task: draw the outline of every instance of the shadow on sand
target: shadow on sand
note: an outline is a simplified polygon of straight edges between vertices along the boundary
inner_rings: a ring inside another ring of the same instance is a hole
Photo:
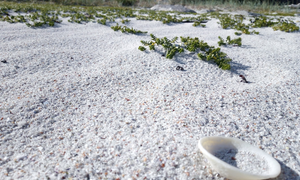
[[[278,177],[274,178],[267,179],[270,180],[298,180],[300,179],[300,175],[296,172],[287,166],[281,161],[277,159],[276,159],[279,163],[281,167],[281,172]]]
[[[183,54],[179,54],[179,55],[174,57],[174,61],[180,64],[186,64],[186,61],[183,61],[183,59],[188,59],[193,61],[197,61],[201,60],[197,57],[196,53],[187,53]],[[234,74],[238,75],[243,74],[244,71],[250,69],[251,67],[252,66],[247,66],[240,63],[235,62],[231,61],[231,63],[230,61],[231,69],[230,71]],[[213,61],[203,61],[203,62],[211,64],[216,65]],[[158,52],[163,56],[164,56],[164,52]],[[249,82],[247,83],[252,83],[250,82]]]

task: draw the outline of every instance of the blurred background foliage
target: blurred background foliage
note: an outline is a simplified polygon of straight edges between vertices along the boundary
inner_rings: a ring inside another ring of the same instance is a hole
[[[247,10],[255,9],[276,10],[285,6],[283,5],[296,4],[300,3],[300,0],[5,0],[4,2],[19,2],[42,3],[47,3],[65,5],[69,5],[92,6],[111,6],[118,7],[122,6],[139,7],[149,8],[157,4],[166,4],[173,5],[177,4],[181,5],[200,9],[201,8],[211,8],[217,6],[217,7],[226,8],[243,9]]]

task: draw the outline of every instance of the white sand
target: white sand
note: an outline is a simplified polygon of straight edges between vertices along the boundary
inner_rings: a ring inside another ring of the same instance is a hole
[[[7,60],[6,64],[0,62],[0,179],[96,179],[101,178],[146,179],[225,179],[214,172],[197,148],[197,143],[200,138],[207,136],[225,136],[238,138],[264,150],[280,162],[283,171],[277,179],[299,179],[300,173],[299,132],[300,124],[300,86],[299,82],[300,66],[300,34],[275,31],[270,28],[254,29],[261,33],[257,35],[241,35],[243,47],[220,47],[232,60],[232,70],[226,71],[219,69],[215,64],[202,61],[192,54],[183,54],[172,60],[166,59],[156,52],[142,52],[137,49],[141,44],[139,40],[150,40],[150,32],[159,37],[189,36],[198,37],[210,45],[217,46],[218,36],[236,38],[232,29],[226,30],[220,28],[216,19],[209,20],[206,28],[194,27],[190,23],[166,25],[155,21],[137,21],[133,18],[127,26],[144,31],[148,31],[148,35],[137,35],[114,32],[110,27],[95,23],[89,23],[85,25],[68,23],[66,18],[62,23],[54,27],[32,29],[23,24],[10,24],[6,22],[0,22],[0,60]],[[243,74],[250,83],[242,83],[239,74]],[[187,71],[175,71],[177,65],[181,66]]]

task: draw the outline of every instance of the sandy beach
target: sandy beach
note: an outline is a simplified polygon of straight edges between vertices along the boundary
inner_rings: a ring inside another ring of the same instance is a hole
[[[300,145],[299,141],[300,115],[300,36],[299,32],[288,33],[267,28],[254,28],[259,34],[235,36],[235,29],[221,29],[218,19],[212,18],[205,23],[206,27],[193,27],[191,23],[176,23],[164,24],[159,21],[147,21],[130,18],[126,26],[149,33],[137,34],[121,33],[110,28],[121,20],[105,25],[91,22],[80,24],[67,22],[68,18],[61,18],[63,22],[52,27],[30,28],[21,23],[15,24],[0,21],[0,62],[0,76],[0,179],[145,179],[225,179],[212,169],[197,147],[197,143],[204,136],[221,136],[238,138],[268,153],[280,163],[282,172],[276,179],[300,179]],[[197,37],[212,46],[218,47],[218,36],[223,37],[242,38],[242,47],[230,45],[219,47],[232,59],[231,70],[222,70],[214,63],[200,60],[195,53],[185,52],[175,56],[172,60],[165,58],[163,49],[140,51],[141,40],[150,41],[150,33],[160,38],[189,37]],[[300,16],[290,17],[300,27]],[[249,83],[241,82],[240,74],[244,76]],[[176,70],[176,66],[182,66],[183,71]],[[250,22],[248,15],[245,21]],[[243,12],[230,12],[238,14]]]

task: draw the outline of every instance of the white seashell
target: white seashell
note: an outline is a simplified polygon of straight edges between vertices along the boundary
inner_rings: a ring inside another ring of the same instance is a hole
[[[260,149],[253,146],[241,140],[236,138],[232,138],[215,136],[213,137],[205,137],[199,140],[198,146],[200,150],[210,163],[214,170],[221,175],[227,178],[235,180],[242,180],[240,179],[246,180],[263,179],[274,178],[278,176],[281,172],[281,168],[279,164],[275,159],[265,152]],[[256,174],[245,171],[233,166],[218,158],[214,155],[215,153],[227,149],[233,149],[237,151],[241,151],[248,152],[254,155],[260,159],[264,159],[268,167],[268,170],[261,174]]]

